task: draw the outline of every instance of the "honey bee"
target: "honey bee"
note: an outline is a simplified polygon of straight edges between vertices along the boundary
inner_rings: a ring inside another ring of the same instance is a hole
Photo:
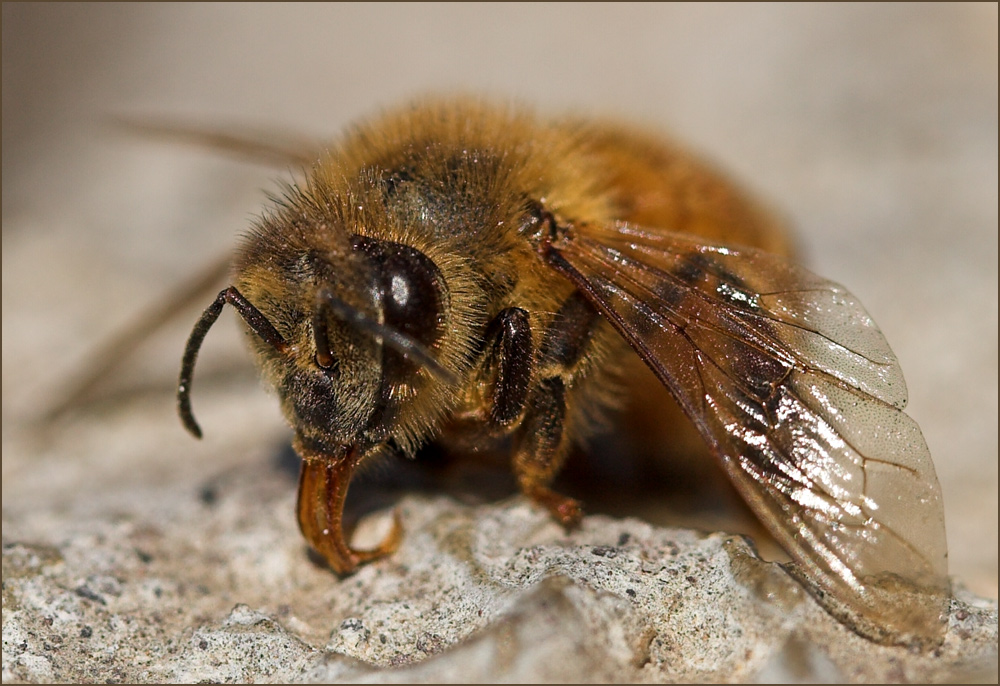
[[[375,549],[353,549],[343,531],[342,516],[349,483],[359,465],[391,451],[411,456],[431,442],[455,448],[506,445],[520,490],[567,526],[583,515],[579,502],[550,488],[572,444],[587,436],[596,418],[614,407],[627,360],[637,355],[677,400],[742,496],[796,563],[797,574],[828,609],[862,634],[885,643],[939,642],[950,597],[941,493],[928,450],[916,423],[903,413],[907,393],[898,363],[875,323],[849,291],[790,262],[788,241],[779,223],[723,176],[670,142],[614,124],[577,119],[545,120],[527,111],[466,100],[422,101],[353,128],[335,144],[316,151],[300,182],[287,184],[258,221],[233,259],[232,285],[221,292],[194,327],[184,354],[178,392],[180,417],[193,435],[201,436],[189,402],[198,347],[227,303],[241,315],[262,377],[276,390],[302,460],[297,509],[299,527],[310,545],[340,574],[395,551],[403,535],[398,513],[391,533]]]

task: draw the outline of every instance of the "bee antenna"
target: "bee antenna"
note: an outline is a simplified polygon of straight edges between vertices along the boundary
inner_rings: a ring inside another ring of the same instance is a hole
[[[328,308],[323,305],[323,299],[322,295],[318,298],[320,301],[318,306],[314,308],[313,323],[313,329],[316,351],[316,361],[319,366],[325,369],[329,370],[335,367],[337,362],[332,353],[329,342],[328,333],[328,320],[326,313]]]
[[[216,299],[204,312],[194,327],[187,342],[182,362],[177,392],[178,410],[182,423],[189,432],[197,438],[202,438],[202,431],[194,418],[191,406],[190,395],[194,366],[202,343],[209,330],[220,315],[225,304],[232,305],[254,332],[281,354],[287,351],[289,345],[264,315],[255,307],[234,287],[230,286],[219,293]]]
[[[356,308],[340,299],[328,290],[321,290],[318,294],[317,321],[323,322],[321,314],[325,309],[358,329],[381,339],[383,343],[424,368],[439,378],[452,385],[457,384],[459,380],[457,376],[438,362],[426,347],[411,337],[397,330],[374,321]],[[314,329],[317,340],[317,355],[323,354],[330,355],[324,322]]]

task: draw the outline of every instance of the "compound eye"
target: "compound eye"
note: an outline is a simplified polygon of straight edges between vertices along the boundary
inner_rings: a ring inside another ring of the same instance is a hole
[[[446,291],[444,281],[436,265],[423,253],[409,246],[397,243],[378,241],[364,236],[354,236],[355,248],[361,250],[372,260],[376,277],[380,287],[382,309],[385,325],[427,346],[431,346],[440,336],[445,309]]]
[[[384,275],[383,308],[386,324],[395,329],[429,345],[437,338],[441,313],[441,292],[438,273],[435,265],[421,253],[410,249],[410,254],[400,253],[387,263]]]

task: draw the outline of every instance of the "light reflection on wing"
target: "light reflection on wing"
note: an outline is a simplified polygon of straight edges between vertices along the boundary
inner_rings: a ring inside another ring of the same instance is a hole
[[[850,292],[776,256],[754,250],[704,246],[685,236],[649,232],[622,225],[569,227],[543,250],[550,264],[575,283],[670,389],[719,458],[739,491],[800,566],[799,574],[832,612],[869,638],[893,643],[941,641],[949,593],[941,493],[930,455],[919,428],[902,410],[906,403],[906,389],[898,363],[877,326]]]

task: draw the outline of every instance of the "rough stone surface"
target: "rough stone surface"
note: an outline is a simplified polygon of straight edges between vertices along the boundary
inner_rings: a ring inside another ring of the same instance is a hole
[[[466,505],[448,496],[409,495],[399,505],[408,531],[399,553],[341,580],[309,560],[293,521],[291,481],[277,468],[266,463],[216,477],[201,489],[166,487],[135,490],[113,515],[76,513],[53,527],[41,515],[3,519],[3,681],[233,682],[372,681],[729,681],[825,679],[860,681],[945,681],[986,675],[996,666],[997,605],[960,592],[953,605],[945,644],[932,656],[877,646],[853,634],[824,613],[778,565],[761,561],[743,537],[653,527],[638,520],[592,516],[569,535],[544,512],[517,495],[495,504]],[[384,511],[367,516],[357,534],[374,538],[389,519]]]

